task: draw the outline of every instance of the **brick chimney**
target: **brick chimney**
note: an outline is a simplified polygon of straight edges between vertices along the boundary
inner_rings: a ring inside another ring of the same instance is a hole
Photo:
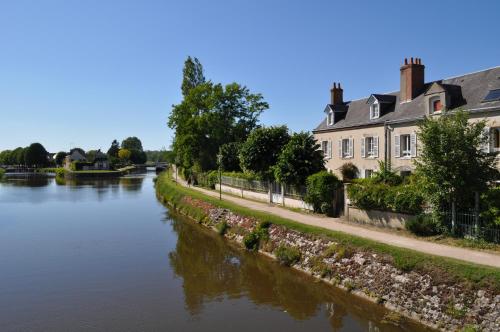
[[[334,105],[339,105],[343,104],[343,90],[340,85],[340,83],[338,83],[338,86],[334,81],[333,86],[331,89],[331,104]]]
[[[413,100],[414,98],[422,92],[424,85],[425,80],[424,77],[424,72],[425,66],[421,64],[421,59],[412,57],[409,62],[405,57],[404,63],[400,69],[401,74],[400,85],[400,101],[401,103]]]

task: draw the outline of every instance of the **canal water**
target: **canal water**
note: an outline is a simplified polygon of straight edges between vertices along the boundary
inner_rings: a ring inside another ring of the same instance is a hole
[[[283,267],[264,257],[241,250],[200,226],[169,211],[156,200],[153,183],[154,173],[117,179],[99,180],[84,180],[62,183],[47,177],[9,177],[0,182],[0,331],[288,331],[422,331],[421,327],[408,322],[398,326],[381,322],[386,313],[382,308],[318,282],[302,273]]]

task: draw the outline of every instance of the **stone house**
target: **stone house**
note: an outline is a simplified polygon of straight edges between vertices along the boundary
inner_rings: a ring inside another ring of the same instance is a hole
[[[105,153],[101,152],[100,150],[96,151],[95,156],[93,161],[88,161],[86,156],[82,153],[80,149],[72,149],[65,159],[64,163],[64,167],[70,171],[72,163],[75,163],[75,170],[109,170],[110,168],[108,157]]]
[[[393,170],[404,175],[414,171],[414,161],[419,155],[418,121],[427,116],[439,116],[445,108],[450,111],[462,109],[468,112],[472,121],[487,120],[485,132],[489,137],[489,143],[482,147],[486,152],[500,154],[500,66],[477,72],[451,78],[429,82],[425,82],[425,67],[419,58],[406,60],[400,69],[400,90],[389,93],[373,93],[361,100],[343,101],[343,90],[339,84],[334,83],[331,91],[331,101],[325,107],[323,121],[312,131],[325,155],[325,168],[339,175],[341,166],[349,162],[357,166],[360,178],[369,177],[379,168],[379,161],[390,162]]]

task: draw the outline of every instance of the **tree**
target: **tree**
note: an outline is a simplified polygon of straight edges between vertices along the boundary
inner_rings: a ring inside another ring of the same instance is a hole
[[[205,78],[203,72],[203,66],[196,57],[192,58],[189,55],[184,64],[183,73],[183,79],[181,88],[183,96],[187,96],[189,94],[190,90],[199,85],[205,83]]]
[[[86,158],[88,162],[93,162],[95,161],[95,157],[97,153],[97,150],[88,150],[86,154]]]
[[[285,184],[298,186],[301,185],[305,185],[306,180],[309,176],[318,172],[324,170],[324,157],[319,145],[311,134],[307,132],[303,132],[293,134],[288,142],[284,147],[279,156],[277,163],[274,168],[274,174],[277,181]]]
[[[119,142],[115,139],[116,140],[113,140],[110,147],[107,152],[108,156],[113,157],[118,157],[118,153],[120,148],[120,146]]]
[[[137,164],[142,164],[146,163],[147,160],[147,156],[145,152],[140,150],[133,149],[128,151],[130,151],[130,156],[129,158],[132,163]]]
[[[118,155],[119,158],[124,161],[128,161],[129,160],[131,155],[131,151],[127,149],[123,149],[123,148],[119,150]]]
[[[44,147],[39,143],[33,143],[26,149],[25,156],[25,163],[29,166],[43,166],[47,164],[48,162],[48,158],[47,160],[48,153]]]
[[[222,159],[221,158],[222,167],[225,171],[236,172],[240,172],[241,170],[239,160],[239,154],[241,143],[233,142],[224,144],[220,147],[219,154],[221,155]]]
[[[142,142],[136,137],[128,137],[122,141],[121,146],[122,149],[132,150],[143,151]]]
[[[25,148],[19,147],[12,151],[11,158],[12,164],[19,165],[24,165],[25,163]]]
[[[259,175],[263,178],[269,180],[273,179],[273,166],[276,165],[279,156],[283,148],[288,142],[290,140],[290,136],[288,133],[288,128],[285,126],[277,126],[273,127],[264,127],[258,128],[251,132],[248,138],[243,144],[240,151],[240,165],[243,170],[253,172]]]
[[[67,153],[62,151],[60,152],[58,152],[55,156],[55,161],[56,165],[60,166],[63,165],[65,157],[67,156]]]
[[[0,153],[0,165],[11,165],[13,164],[12,159],[12,151],[10,150],[5,150],[1,152]]]
[[[418,175],[422,180],[422,187],[435,209],[439,209],[451,202],[455,202],[462,208],[467,208],[473,206],[474,192],[484,193],[488,187],[488,182],[498,176],[498,172],[495,168],[495,156],[487,153],[481,148],[488,143],[488,138],[484,135],[485,121],[469,122],[467,113],[460,111],[452,113],[445,113],[437,118],[425,118],[419,125],[419,138],[422,145],[422,150],[416,163],[416,170]]]
[[[224,86],[210,82],[195,81],[198,82],[187,89],[182,102],[173,106],[167,125],[175,131],[172,147],[181,167],[190,168],[196,164],[203,170],[215,169],[217,165],[216,157],[222,145],[232,142],[244,142],[251,130],[257,127],[258,117],[263,110],[267,109],[268,105],[260,94],[253,94],[244,86],[234,83]]]

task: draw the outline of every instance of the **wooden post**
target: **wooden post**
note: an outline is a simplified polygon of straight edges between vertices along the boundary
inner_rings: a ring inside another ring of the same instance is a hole
[[[272,203],[272,182],[268,180],[268,203]]]

